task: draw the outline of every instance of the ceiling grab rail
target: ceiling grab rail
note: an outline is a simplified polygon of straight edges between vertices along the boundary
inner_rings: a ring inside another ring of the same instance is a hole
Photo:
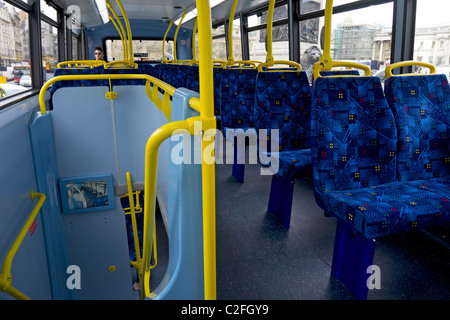
[[[131,29],[127,15],[122,4],[120,0],[115,0],[120,9],[123,16],[124,22],[125,20],[126,33],[112,6],[109,0],[106,0],[107,6],[108,8],[113,14],[117,19],[122,31],[123,36],[125,41],[124,49],[127,53],[124,52],[124,60],[107,62],[104,66],[105,70],[112,67],[117,68],[130,68],[134,69],[138,67],[137,63],[134,62],[133,54],[132,41],[132,36]]]
[[[263,67],[265,67],[267,72],[268,69],[276,64],[285,64],[291,67],[294,67],[296,72],[302,69],[300,64],[292,61],[286,60],[274,60],[272,47],[273,45],[273,17],[275,2],[275,0],[270,0],[269,3],[267,23],[266,46],[267,46],[266,61],[263,63],[259,64],[257,68],[259,72],[263,71]]]
[[[371,76],[371,71],[369,67],[365,65],[353,62],[347,61],[333,61],[331,54],[331,26],[333,10],[333,0],[327,0],[325,10],[324,38],[324,44],[323,53],[319,61],[313,65],[313,71],[314,79],[320,78],[320,71],[328,71],[337,66],[341,66],[355,68],[363,70],[365,72],[365,76]],[[333,75],[335,76],[346,77],[350,77],[355,75]]]
[[[238,1],[239,0],[234,0],[233,3],[230,13],[228,27],[228,58],[227,65],[230,66],[234,65],[234,54],[232,37],[233,25],[234,17]]]
[[[106,1],[106,4],[110,12],[109,14],[110,20],[113,24],[117,30],[121,39],[123,47],[123,51],[124,59],[122,60],[126,60],[126,57],[128,57],[128,49],[126,35],[122,24],[116,13],[113,9],[111,5],[110,1]],[[117,24],[114,19],[114,17],[117,21]]]
[[[19,300],[31,300],[30,298],[12,286],[12,277],[11,273],[12,263],[15,256],[26,235],[28,231],[31,227],[34,221],[46,198],[46,196],[42,193],[36,193],[31,190],[31,198],[32,202],[35,198],[39,198],[35,206],[12,245],[7,254],[3,262],[2,271],[0,274],[0,291],[4,292]]]
[[[196,35],[198,28],[198,18],[196,18],[195,21],[193,29],[192,40],[192,65],[198,64],[197,56],[196,51]]]
[[[163,39],[162,50],[162,61],[160,62],[164,63],[166,62],[165,53],[165,46],[166,38],[170,29],[173,24],[173,21],[170,21],[169,25],[167,29]]]
[[[174,38],[173,47],[173,63],[177,63],[177,49],[176,51],[177,45],[177,36],[182,23],[186,15],[186,12],[183,12],[181,19],[176,29]]]

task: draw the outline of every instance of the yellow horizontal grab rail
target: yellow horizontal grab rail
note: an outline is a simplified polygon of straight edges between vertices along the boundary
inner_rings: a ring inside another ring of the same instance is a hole
[[[367,76],[371,76],[371,69],[366,65],[365,65],[358,63],[347,61],[331,61],[331,62],[328,66],[328,68],[321,64],[319,62],[314,65],[313,69],[314,75],[314,79],[316,79],[321,76],[319,71],[328,71],[332,69],[330,68],[337,67],[346,67],[360,69],[364,71],[366,77]],[[346,75],[342,75],[343,77]],[[353,76],[355,75],[350,75]]]
[[[74,67],[78,67],[80,66],[94,68],[92,67],[100,66],[104,65],[106,62],[102,60],[75,60],[73,61],[66,61],[58,63],[57,68],[69,67],[76,66]]]
[[[148,75],[144,74],[100,74],[98,75],[67,75],[55,77],[46,82],[41,89],[39,96],[39,102],[41,114],[46,114],[45,101],[45,93],[51,85],[59,81],[76,80],[99,80],[132,79],[140,79],[147,80],[146,87],[147,95],[149,95],[149,91],[147,87],[150,88],[150,83],[154,84],[151,97],[148,97],[154,102],[156,97],[160,97],[156,94],[152,93],[158,91],[154,89],[160,88],[165,91],[168,95],[173,96],[175,88],[164,82],[158,79]],[[167,98],[163,100],[162,105],[166,105]],[[162,107],[159,109],[163,109]]]
[[[301,71],[302,69],[301,65],[298,63],[292,61],[286,60],[276,60],[271,63],[267,63],[267,62],[259,64],[258,67],[258,72],[262,72],[263,71],[262,69],[263,67],[267,67],[268,68],[264,71],[270,71],[269,68],[270,67],[276,65],[284,64],[297,69],[296,71]]]
[[[115,61],[111,61],[107,63],[104,64],[104,68],[107,69],[115,69],[113,68],[120,69],[136,69],[138,68],[138,64],[134,62],[126,60],[119,60]]]
[[[430,74],[436,74],[436,67],[433,65],[425,62],[417,61],[404,61],[400,62],[394,63],[385,68],[385,73],[386,79],[391,77],[392,75],[393,77],[392,70],[394,69],[402,67],[411,66],[420,66],[425,67],[430,69]],[[423,75],[421,74],[411,73],[413,74],[400,74],[396,76],[416,75]]]
[[[12,296],[17,299],[24,300],[30,300],[30,298],[15,288],[11,285],[12,281],[12,277],[11,272],[12,264],[14,257],[23,241],[27,233],[36,217],[44,202],[46,198],[44,194],[31,191],[31,199],[39,198],[35,206],[18,235],[18,236],[13,243],[4,260],[1,274],[0,275],[0,290]]]
[[[236,66],[233,65],[237,65],[239,67],[243,67],[248,66],[248,68],[252,68],[253,69],[257,68],[257,63],[253,61],[248,60],[233,60],[227,64],[227,68],[228,67],[232,68]]]

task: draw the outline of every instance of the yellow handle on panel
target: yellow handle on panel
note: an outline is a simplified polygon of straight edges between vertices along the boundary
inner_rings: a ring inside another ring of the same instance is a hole
[[[13,260],[28,231],[33,223],[46,198],[44,194],[31,191],[31,200],[34,200],[35,198],[39,198],[35,206],[18,235],[7,254],[3,262],[2,271],[0,275],[0,290],[18,299],[23,300],[29,300],[30,298],[15,288],[11,286],[12,280],[11,269]]]

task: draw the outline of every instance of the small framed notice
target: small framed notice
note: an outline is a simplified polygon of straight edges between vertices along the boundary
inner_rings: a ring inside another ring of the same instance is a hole
[[[111,174],[107,174],[103,175],[89,176],[84,177],[68,178],[61,178],[59,181],[60,195],[62,206],[62,210],[64,214],[71,214],[111,209],[115,207],[114,200],[114,194]]]

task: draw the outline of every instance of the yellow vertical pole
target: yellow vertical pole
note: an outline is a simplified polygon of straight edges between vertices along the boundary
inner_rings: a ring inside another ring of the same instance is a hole
[[[197,63],[196,46],[196,36],[198,25],[198,19],[196,18],[193,30],[192,41],[192,59],[193,63]]]
[[[173,21],[170,21],[169,25],[167,29],[163,39],[162,52],[162,62],[165,62],[166,61],[165,56],[165,44],[167,35],[173,23]]]
[[[204,274],[205,296],[205,300],[216,300],[216,263],[215,196],[215,163],[205,163],[205,149],[215,140],[209,141],[202,140],[202,174],[203,216],[203,239],[204,261]],[[204,132],[210,129],[216,129],[216,123],[213,108],[214,104],[213,89],[212,32],[211,31],[212,27],[209,0],[196,0],[197,6],[199,37],[199,63],[200,85],[200,104],[202,123],[202,128]]]
[[[234,59],[233,40],[233,25],[235,12],[238,1],[239,0],[234,0],[233,3],[229,18],[228,33],[228,56],[229,54],[228,61],[228,65],[233,65],[234,63]]]
[[[268,15],[267,24],[267,33],[266,38],[267,54],[266,59],[267,67],[273,66],[274,64],[274,60],[272,48],[272,40],[273,20],[273,14],[274,10],[275,0],[270,0],[269,5]]]
[[[315,80],[320,74],[320,70],[331,70],[332,66],[331,47],[330,49],[331,41],[331,28],[333,5],[333,0],[327,0],[325,8],[324,31],[324,44],[323,53],[319,61],[313,65],[313,70]]]

